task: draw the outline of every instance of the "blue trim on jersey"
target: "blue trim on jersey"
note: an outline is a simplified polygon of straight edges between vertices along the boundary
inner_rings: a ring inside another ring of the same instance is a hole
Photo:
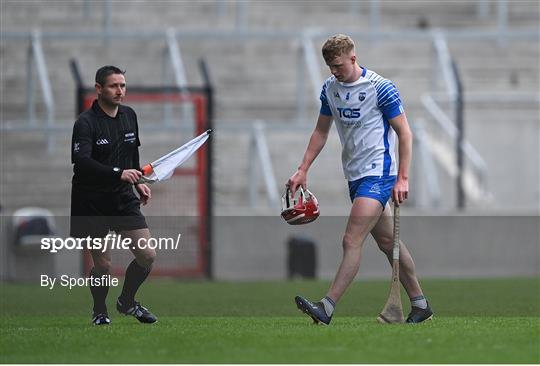
[[[361,66],[363,71],[362,72],[361,76],[364,77],[366,76],[367,70],[365,67]]]
[[[377,94],[378,105],[385,118],[390,119],[395,117],[403,113],[403,109],[402,104],[399,93],[397,89],[392,82],[386,79],[377,80],[374,84]]]
[[[399,104],[394,104],[391,106],[387,107],[383,109],[381,108],[382,111],[384,116],[389,119],[396,117],[404,112],[404,110],[400,102]]]
[[[384,138],[383,136],[385,151],[384,150],[383,171],[383,176],[388,176],[390,172],[390,169],[392,161],[389,149],[389,142],[388,137],[390,126],[389,122],[388,121],[385,117],[383,117],[384,129]]]
[[[326,92],[327,88],[326,82],[322,88],[322,90],[320,96],[321,106],[320,110],[320,114],[328,116],[332,116],[332,113],[327,100],[327,96]]]
[[[332,116],[332,114],[331,110],[329,106],[324,104],[325,103],[321,103],[320,114],[327,116]]]

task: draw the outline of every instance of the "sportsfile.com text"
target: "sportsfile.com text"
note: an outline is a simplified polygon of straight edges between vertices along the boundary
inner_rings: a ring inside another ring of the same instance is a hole
[[[175,238],[139,238],[136,243],[130,238],[115,234],[109,234],[105,237],[93,238],[89,236],[85,238],[74,238],[46,237],[41,239],[41,250],[45,250],[51,253],[57,253],[60,249],[77,250],[87,249],[90,250],[97,250],[103,252],[113,249],[122,249],[126,250],[138,248],[141,249],[155,249],[159,250],[164,249],[170,249],[175,250],[180,246],[181,233]]]

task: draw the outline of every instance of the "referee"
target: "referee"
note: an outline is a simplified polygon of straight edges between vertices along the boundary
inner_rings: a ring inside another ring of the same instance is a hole
[[[72,159],[74,173],[72,181],[70,236],[78,238],[103,238],[112,230],[136,244],[140,238],[150,239],[150,234],[145,218],[140,210],[140,204],[145,205],[151,197],[151,189],[144,184],[136,184],[141,176],[138,147],[140,146],[137,117],[133,109],[121,104],[126,92],[125,72],[114,66],[105,66],[97,70],[95,78],[95,89],[98,97],[93,103],[91,108],[80,115],[74,125],[72,139]],[[135,294],[150,273],[156,254],[154,249],[131,248],[135,258],[127,267],[122,293],[117,300],[116,307],[120,313],[133,316],[142,323],[153,323],[158,320],[152,313],[135,301]],[[90,286],[93,302],[93,311],[92,324],[97,325],[106,325],[111,323],[105,301],[109,290],[108,286]],[[91,250],[94,265],[89,275],[96,278],[109,274],[111,267],[111,251]],[[133,190],[133,184],[139,195],[138,199]]]

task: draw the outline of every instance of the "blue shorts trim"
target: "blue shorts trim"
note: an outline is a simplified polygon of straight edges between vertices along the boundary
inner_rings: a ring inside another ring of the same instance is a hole
[[[375,199],[379,201],[384,209],[386,204],[390,198],[394,186],[396,181],[397,176],[367,176],[354,181],[348,182],[351,202],[353,202],[356,197],[367,197]]]

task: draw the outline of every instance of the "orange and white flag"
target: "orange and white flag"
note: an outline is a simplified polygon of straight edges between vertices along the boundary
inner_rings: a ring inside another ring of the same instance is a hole
[[[184,163],[188,159],[201,147],[211,134],[212,130],[210,129],[200,135],[189,141],[180,147],[142,168],[143,172],[143,176],[139,179],[138,183],[153,183],[169,179],[173,174],[175,169]]]

